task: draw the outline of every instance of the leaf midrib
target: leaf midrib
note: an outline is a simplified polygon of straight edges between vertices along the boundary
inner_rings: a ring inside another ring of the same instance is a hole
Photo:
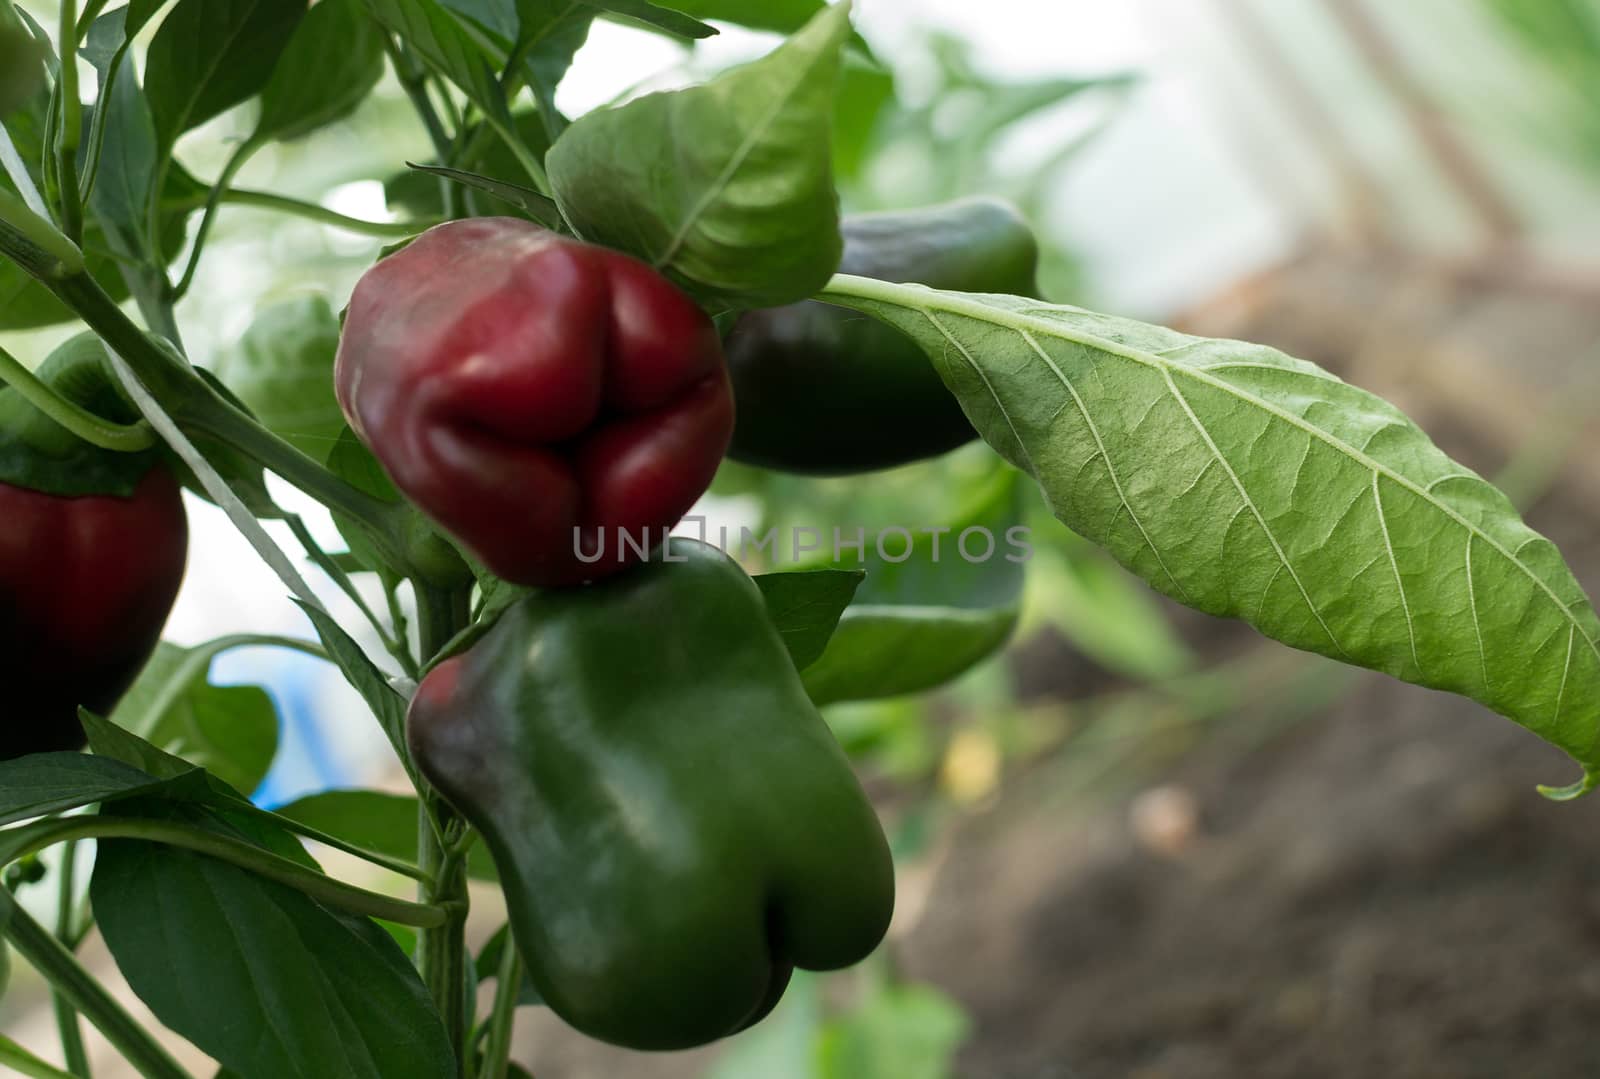
[[[719,200],[755,147],[764,138],[778,116],[786,109],[793,98],[807,85],[810,73],[829,57],[827,51],[813,54],[811,62],[800,68],[786,91],[771,106],[736,149],[714,180],[690,208],[686,216],[662,253],[653,260],[653,267],[659,270],[669,265],[687,241],[690,233],[713,204]],[[672,102],[677,105],[683,99],[679,98]]]
[[[1109,354],[1170,375],[1176,371],[1230,395],[1306,432],[1378,475],[1385,476],[1455,521],[1468,535],[1479,539],[1517,568],[1546,595],[1564,619],[1586,642],[1599,660],[1600,647],[1583,629],[1568,607],[1540,576],[1500,543],[1448,505],[1435,499],[1427,490],[1352,445],[1265,400],[1208,373],[1202,368],[1175,363],[1152,353],[1069,328],[1052,320],[1006,311],[937,290],[893,284],[840,273],[824,291],[833,291],[835,283],[842,285],[842,295],[884,301],[928,315],[929,310],[941,310],[1012,330],[1020,335],[1035,331]]]

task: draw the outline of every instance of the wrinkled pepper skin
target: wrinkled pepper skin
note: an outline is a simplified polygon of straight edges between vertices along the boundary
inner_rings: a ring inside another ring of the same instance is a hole
[[[86,739],[76,714],[79,705],[106,715],[130,685],[154,649],[182,582],[187,548],[187,524],[178,484],[165,465],[151,468],[129,498],[115,495],[55,496],[0,483],[0,681],[8,697],[0,727],[0,760],[32,753],[80,748]]]
[[[847,966],[869,955],[885,934],[893,908],[894,872],[882,829],[838,745],[807,696],[753,582],[726,555],[696,541],[673,539],[668,563],[658,558],[587,590],[540,593],[513,608],[471,650],[440,665],[425,678],[407,717],[408,744],[420,769],[486,838],[499,870],[514,934],[537,987],[555,1013],[588,1035],[637,1050],[670,1050],[705,1044],[756,1023],[779,1001],[793,967],[822,970]]]
[[[802,474],[843,475],[887,468],[947,452],[975,438],[974,430],[923,351],[905,334],[858,312],[813,300],[783,307],[744,312],[728,331],[724,342],[739,415],[728,455],[737,461]],[[843,220],[844,252],[839,272],[893,282],[912,282],[958,291],[1036,296],[1037,244],[1026,223],[1009,203],[977,197],[919,210],[849,216]]]
[[[346,417],[403,493],[500,577],[525,585],[565,586],[615,573],[637,555],[616,534],[656,543],[707,488],[724,454],[733,424],[733,402],[719,340],[711,321],[689,298],[644,263],[623,254],[566,238],[515,218],[478,218],[439,225],[372,267],[358,283],[348,309],[335,366],[335,389]]]

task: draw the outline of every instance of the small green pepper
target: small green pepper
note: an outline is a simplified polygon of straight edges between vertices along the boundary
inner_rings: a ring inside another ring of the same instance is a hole
[[[920,347],[898,330],[853,311],[814,300],[741,314],[726,333],[724,345],[736,401],[736,420],[728,456],[745,463],[790,472],[830,475],[869,472],[944,453],[975,438],[974,430]],[[839,272],[894,282],[915,282],[956,291],[1036,296],[1037,244],[1025,221],[1007,202],[977,197],[913,211],[856,215],[843,219],[844,253]]]

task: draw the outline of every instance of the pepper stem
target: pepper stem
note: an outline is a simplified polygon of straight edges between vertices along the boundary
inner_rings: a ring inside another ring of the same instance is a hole
[[[458,1075],[464,1079],[470,1074],[467,1050],[468,1002],[465,995],[466,969],[465,927],[468,902],[464,847],[459,841],[467,824],[432,789],[421,789],[418,823],[419,863],[426,876],[419,895],[424,903],[441,905],[457,914],[448,921],[419,934],[416,960],[424,982],[433,997],[458,1060]],[[421,658],[425,666],[469,623],[469,593],[466,588],[442,589],[413,581],[417,597]]]
[[[59,395],[12,355],[0,347],[0,383],[9,384],[20,396],[75,436],[90,444],[109,451],[136,453],[151,448],[158,441],[148,421],[141,420],[132,424],[121,424],[104,419]]]

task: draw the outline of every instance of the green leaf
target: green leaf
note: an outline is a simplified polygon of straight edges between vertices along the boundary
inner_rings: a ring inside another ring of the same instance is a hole
[[[147,54],[145,84],[160,151],[167,154],[180,135],[261,92],[273,75],[275,66],[307,11],[307,0],[179,0],[154,35]]]
[[[380,30],[367,16],[359,0],[319,0],[293,33],[261,95],[261,109],[253,139],[296,140],[351,113],[374,88],[384,72],[385,54]]]
[[[551,149],[547,164],[556,200],[579,235],[643,258],[704,301],[731,307],[779,306],[812,295],[838,265],[842,247],[830,161],[831,123],[842,45],[850,30],[848,2],[829,8],[769,56],[686,90],[648,95],[619,107],[595,111],[574,122]]]
[[[277,810],[277,814],[368,850],[415,864],[418,857],[418,801],[415,797],[368,790],[335,790],[308,796]],[[475,879],[493,881],[499,879],[486,845],[478,842],[467,854],[467,872]]]
[[[304,604],[299,604],[310,619],[329,654],[349,682],[367,703],[395,749],[404,758],[404,723],[407,701],[391,685],[383,673],[341,627],[321,609]]]
[[[869,161],[880,125],[895,101],[895,81],[890,73],[850,52],[846,54],[834,118],[833,164],[837,177],[846,181],[860,178]]]
[[[119,840],[100,842],[90,893],[99,929],[130,986],[163,1023],[244,1079],[339,1075],[343,1079],[430,1079],[455,1074],[452,1053],[442,1024],[415,970],[391,937],[371,920],[333,911],[290,887],[262,879],[230,863],[157,844]],[[175,819],[249,840],[277,853],[300,848],[292,837],[255,819],[247,830],[235,819],[195,808],[150,802],[128,807],[151,819]]]
[[[366,493],[387,502],[400,503],[401,497],[374,456],[347,425],[339,436],[326,462],[327,467],[337,476]],[[349,547],[351,556],[362,569],[376,572],[387,581],[398,584],[398,576],[381,555],[363,526],[343,514],[336,512],[332,515],[336,525]]]
[[[961,1008],[948,997],[929,986],[895,985],[873,996],[865,1005],[824,1027],[817,1053],[819,1079],[947,1079],[954,1074],[955,1054],[970,1033],[971,1022]]]
[[[120,761],[105,757],[69,752],[52,752],[0,762],[0,825],[8,825],[19,821],[149,792],[162,786],[166,781]]]
[[[326,462],[346,425],[334,393],[332,371],[340,333],[339,320],[324,295],[298,297],[261,310],[236,346],[221,356],[215,372],[266,426],[318,462]]]
[[[479,139],[481,125],[472,125],[464,141],[473,153],[454,167],[480,178],[503,183],[510,188],[528,180],[527,172],[501,138]],[[390,209],[400,208],[417,217],[436,217],[444,215],[444,206],[438,181],[426,171],[412,166],[388,179],[384,187]],[[512,122],[520,140],[534,156],[542,160],[548,147],[540,113],[531,109],[523,109],[512,115]],[[439,162],[428,162],[430,169],[438,167]],[[502,212],[500,207],[490,207],[491,212]]]
[[[96,186],[90,205],[94,212],[85,223],[85,261],[91,276],[119,303],[131,294],[121,263],[109,250],[130,251],[144,258],[143,205],[129,210],[137,191],[147,191],[151,173],[149,117],[132,71],[118,79],[114,89],[100,92],[106,113],[115,123],[118,132],[109,139],[116,174],[111,181],[118,189],[108,196]],[[9,260],[0,259],[0,330],[30,329],[76,320],[77,315]],[[6,119],[6,128],[36,187],[44,187],[40,164],[44,161],[49,92],[37,93],[32,102]],[[181,208],[163,215],[163,262],[174,258],[184,243],[182,224],[189,211]],[[182,203],[189,178],[175,168],[167,181],[166,194],[175,202]],[[0,169],[0,189],[17,192],[7,175]],[[91,29],[91,38],[110,14],[97,21]],[[90,109],[88,114],[98,125],[100,109]],[[125,8],[113,13],[119,28]]]
[[[46,50],[17,19],[6,20],[6,16],[13,14],[8,10],[0,10],[0,118],[27,103],[46,82]]]
[[[192,775],[204,775],[203,770],[190,762],[166,752],[112,721],[80,708],[79,717],[87,734],[89,746],[95,755],[124,763],[158,778],[169,780]]]
[[[517,52],[523,56],[523,73],[538,103],[538,113],[548,138],[554,141],[569,124],[553,103],[556,89],[569,69],[578,50],[584,44],[597,13],[595,8],[578,0],[517,0],[520,24]]]
[[[1004,646],[1018,621],[1025,553],[1016,541],[1020,509],[1020,490],[1015,474],[1008,470],[995,473],[949,528],[902,534],[887,531],[868,541],[867,576],[850,607],[846,609],[821,659],[804,671],[802,680],[816,704],[885,698],[923,691],[950,681]]]
[[[821,657],[841,617],[865,576],[864,570],[817,570],[761,574],[753,578],[766,602],[769,616],[780,633],[797,670],[804,670]]]
[[[696,40],[714,36],[718,31],[700,20],[686,16],[671,4],[658,5],[644,0],[585,0],[590,6],[611,15],[624,17],[629,20],[683,39]]]
[[[795,33],[827,6],[825,0],[762,0],[758,4],[746,0],[659,0],[660,4],[701,20],[712,20],[730,23],[753,29],[788,34]]]
[[[235,789],[253,792],[265,776],[276,753],[279,725],[276,709],[270,696],[258,686],[215,686],[208,682],[208,671],[218,648],[206,644],[189,650],[163,641],[141,675],[113,712],[112,721],[159,748],[202,767]]]
[[[1269,636],[1299,648],[1477,699],[1562,748],[1582,764],[1591,782],[1600,778],[1600,620],[1554,545],[1525,525],[1506,496],[1437,449],[1420,429],[1390,404],[1315,367],[1263,346],[1197,338],[1133,321],[1011,297],[965,295],[840,276],[827,298],[886,320],[921,343],[985,440],[1038,481],[1054,514],[1159,590],[1207,613],[1243,618]]]
[[[399,35],[425,64],[460,88],[503,138],[514,132],[508,109],[486,49],[492,47],[498,55],[494,58],[503,62],[506,42],[490,42],[481,34],[471,34],[462,21],[465,17],[434,0],[365,0],[368,10],[382,25]]]
[[[420,173],[442,177],[456,183],[482,191],[522,211],[529,218],[549,229],[560,230],[564,225],[557,204],[551,199],[530,188],[486,177],[462,170],[438,166],[412,164],[408,166]]]

